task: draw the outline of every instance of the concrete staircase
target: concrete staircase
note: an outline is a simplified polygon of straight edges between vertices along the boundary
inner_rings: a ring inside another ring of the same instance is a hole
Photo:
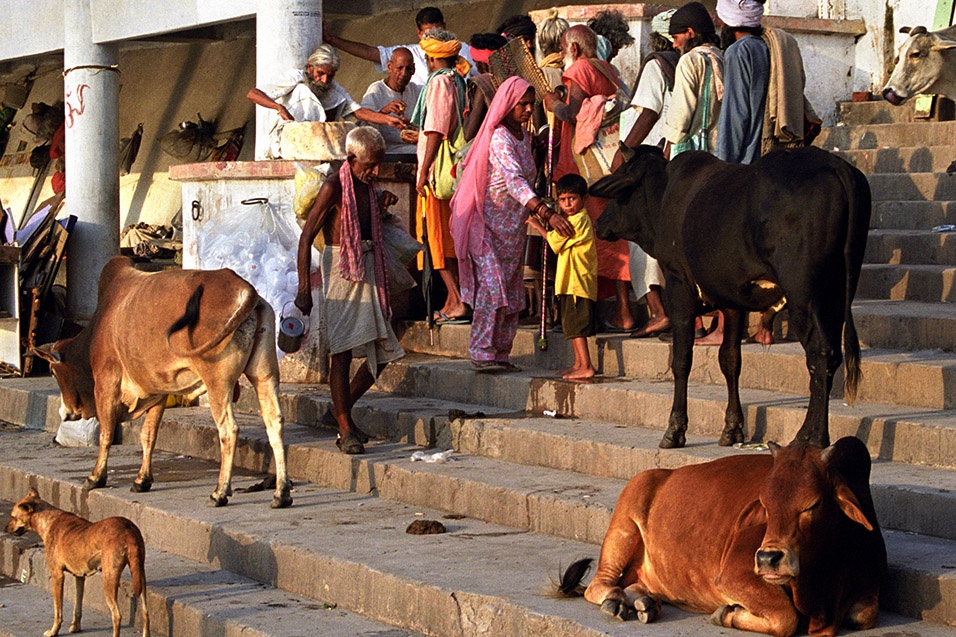
[[[548,351],[538,351],[533,328],[520,329],[513,358],[526,371],[514,374],[474,373],[467,360],[468,326],[444,326],[430,334],[421,323],[403,325],[402,341],[410,356],[388,367],[375,388],[356,406],[355,417],[376,438],[364,456],[348,457],[336,451],[333,432],[320,425],[330,401],[326,386],[283,385],[281,400],[286,420],[289,470],[296,484],[292,509],[270,511],[271,492],[238,492],[259,482],[271,460],[252,391],[242,391],[236,492],[225,509],[205,508],[218,469],[218,437],[207,408],[169,410],[159,436],[153,491],[143,495],[128,492],[139,463],[138,424],[126,425],[111,458],[110,488],[84,493],[79,486],[93,465],[95,449],[61,450],[49,441],[58,421],[53,379],[0,381],[0,418],[23,426],[0,429],[0,499],[15,501],[32,485],[53,503],[96,519],[121,513],[141,525],[147,542],[151,613],[158,635],[406,635],[632,635],[637,626],[611,621],[582,599],[562,600],[548,596],[549,578],[577,557],[597,557],[617,495],[629,478],[645,468],[681,466],[739,453],[765,453],[758,443],[734,450],[716,447],[727,397],[714,348],[695,348],[687,449],[664,451],[657,448],[672,398],[669,342],[600,335],[590,344],[603,376],[592,383],[569,383],[548,375],[572,357],[562,334],[551,332]],[[831,407],[831,436],[855,435],[866,443],[874,459],[871,487],[888,550],[891,571],[883,589],[880,627],[862,634],[948,635],[956,624],[956,314],[950,304],[955,260],[950,233],[931,232],[934,226],[956,222],[956,178],[940,174],[956,154],[956,123],[891,123],[838,127],[825,131],[818,144],[841,152],[869,175],[875,197],[870,242],[854,312],[863,344],[863,382],[855,406],[843,404],[838,377]],[[748,441],[790,441],[805,416],[809,380],[800,344],[782,341],[768,349],[745,343],[741,382]],[[34,541],[1,536],[0,574],[45,585],[42,557]],[[639,628],[648,635],[727,635],[701,617],[667,606],[658,622]],[[420,518],[441,521],[447,533],[421,536],[404,533],[409,523]],[[414,462],[411,455],[422,448],[455,449],[447,463]],[[47,592],[28,586],[33,598],[49,613]],[[781,340],[788,334],[785,315],[774,329]],[[121,605],[127,624],[133,602]]]

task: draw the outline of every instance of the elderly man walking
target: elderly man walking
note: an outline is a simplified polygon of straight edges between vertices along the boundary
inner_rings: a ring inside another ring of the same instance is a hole
[[[590,98],[597,96],[613,97],[618,89],[616,74],[608,63],[596,58],[597,35],[585,25],[573,25],[562,35],[562,46],[565,62],[565,69],[562,78],[567,90],[566,102],[555,91],[545,95],[545,107],[563,122],[558,159],[553,178],[557,180],[566,174],[580,174],[575,159],[573,142],[576,128],[581,124],[582,105]],[[629,293],[628,246],[625,240],[610,242],[597,239],[598,265],[598,275],[613,282],[616,298],[615,310],[610,320],[605,322],[605,327],[613,331],[630,331],[635,326],[629,307]],[[587,212],[593,224],[601,214],[607,201],[589,196],[586,201]]]
[[[339,429],[337,445],[345,454],[362,454],[369,436],[354,422],[351,411],[356,401],[367,391],[386,364],[405,355],[390,324],[391,312],[386,272],[382,225],[383,210],[397,201],[394,195],[385,191],[377,195],[373,180],[384,157],[385,143],[379,132],[370,127],[359,127],[349,132],[346,141],[347,161],[323,185],[310,212],[300,238],[297,260],[299,288],[294,304],[304,313],[309,314],[312,308],[311,281],[311,253],[314,240],[321,231],[325,241],[321,269],[323,284],[322,323],[327,331],[331,357],[329,380],[333,404],[332,412]],[[367,364],[359,367],[350,383],[349,376],[353,355],[365,357]]]
[[[276,112],[274,121],[269,128],[270,143],[269,158],[281,158],[280,135],[285,121],[314,121],[319,122],[343,120],[350,117],[376,124],[385,124],[401,130],[406,126],[406,120],[394,115],[372,111],[359,105],[350,96],[334,79],[340,64],[339,56],[330,45],[320,45],[310,56],[304,69],[292,69],[266,89],[251,88],[246,96],[256,104]]]

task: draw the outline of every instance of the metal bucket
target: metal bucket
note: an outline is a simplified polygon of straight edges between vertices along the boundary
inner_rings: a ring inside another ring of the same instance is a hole
[[[280,316],[279,332],[277,336],[277,342],[278,346],[283,352],[290,353],[294,353],[300,349],[305,331],[305,325],[303,320],[296,316]],[[283,314],[285,314],[285,308],[283,308]]]

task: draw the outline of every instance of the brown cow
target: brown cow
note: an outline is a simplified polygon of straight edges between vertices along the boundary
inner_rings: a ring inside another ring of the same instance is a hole
[[[97,416],[100,422],[99,455],[91,476],[86,480],[86,488],[104,487],[106,483],[108,456],[116,424],[146,415],[141,434],[144,461],[131,490],[146,492],[152,486],[151,458],[168,395],[183,395],[192,398],[208,392],[210,407],[220,435],[221,465],[217,487],[210,497],[215,506],[225,505],[231,492],[231,477],[238,429],[230,403],[240,376],[244,373],[257,391],[260,407],[275,458],[277,479],[272,508],[291,506],[290,485],[287,477],[283,441],[283,420],[277,399],[279,376],[275,345],[274,310],[259,296],[253,286],[229,269],[213,271],[181,270],[147,273],[135,269],[130,258],[114,257],[104,267],[99,280],[97,308],[88,326],[73,338],[58,341],[50,350],[36,350],[48,362],[61,390],[61,417],[64,421]]]
[[[625,619],[634,608],[643,622],[654,620],[664,600],[691,611],[712,613],[711,620],[718,625],[784,636],[793,634],[803,618],[808,618],[810,635],[835,635],[843,623],[859,628],[871,628],[877,619],[879,586],[886,569],[886,554],[869,491],[870,458],[863,442],[848,436],[824,450],[800,442],[783,448],[771,443],[772,455],[738,455],[674,470],[656,469],[642,472],[629,482],[618,499],[601,551],[597,572],[585,593],[586,600],[601,605],[602,611]]]

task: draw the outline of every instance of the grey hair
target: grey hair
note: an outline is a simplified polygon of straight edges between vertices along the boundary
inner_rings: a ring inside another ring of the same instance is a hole
[[[308,59],[308,64],[314,67],[323,66],[330,66],[334,73],[338,71],[340,64],[340,58],[336,50],[330,44],[322,44],[315,49]]]
[[[589,58],[595,57],[597,45],[597,34],[591,29],[585,25],[579,24],[571,27],[566,31],[563,37],[566,45],[577,44],[583,56]]]
[[[457,35],[444,29],[438,28],[431,28],[423,34],[421,39],[430,39],[442,42],[446,42],[458,39]]]
[[[561,52],[561,37],[569,27],[568,21],[559,17],[557,9],[553,8],[549,11],[549,16],[539,24],[537,31],[538,48],[541,55],[544,56],[553,53]]]
[[[359,126],[349,131],[346,138],[345,148],[348,156],[367,158],[371,155],[379,153],[384,154],[386,145],[383,137],[378,130],[370,126]]]

